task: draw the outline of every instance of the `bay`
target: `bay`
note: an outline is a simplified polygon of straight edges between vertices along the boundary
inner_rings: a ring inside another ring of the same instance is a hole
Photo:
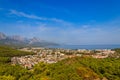
[[[45,48],[56,48],[69,49],[90,49],[88,50],[97,49],[109,49],[120,48],[120,45],[58,45],[56,46],[48,46]]]

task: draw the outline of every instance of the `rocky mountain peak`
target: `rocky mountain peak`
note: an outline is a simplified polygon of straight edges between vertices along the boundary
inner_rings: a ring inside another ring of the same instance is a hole
[[[26,39],[24,38],[23,37],[18,35],[13,35],[15,36],[9,36],[9,40],[10,39],[18,41],[24,41]]]
[[[7,37],[4,33],[0,32],[0,40],[4,39],[8,38]]]

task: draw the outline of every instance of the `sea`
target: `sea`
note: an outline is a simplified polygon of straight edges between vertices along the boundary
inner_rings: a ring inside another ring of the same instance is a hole
[[[90,50],[99,49],[111,49],[120,48],[120,45],[58,45],[56,46],[48,46],[45,48],[55,48],[68,49],[86,49]]]

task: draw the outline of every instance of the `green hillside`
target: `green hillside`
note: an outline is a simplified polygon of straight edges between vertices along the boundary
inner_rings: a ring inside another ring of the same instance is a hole
[[[37,80],[41,78],[47,78],[44,80],[64,80],[62,79],[67,80],[108,80],[106,79],[111,80],[120,80],[120,59],[115,59],[109,58],[105,59],[101,59],[87,58],[83,58],[78,57],[74,58],[66,59],[57,63],[48,65],[48,64],[46,65],[42,63],[39,64],[34,67],[33,73],[33,77],[30,78],[30,80],[32,80],[37,79]]]
[[[30,55],[34,53],[27,52],[16,50],[16,49],[4,46],[0,46],[0,57],[8,57],[19,56]]]
[[[87,57],[81,57],[69,58],[58,62],[53,64],[46,64],[41,62],[33,67],[33,69],[29,70],[25,69],[18,65],[11,65],[10,62],[10,58],[13,56],[18,56],[31,54],[33,53],[28,53],[20,51],[17,50],[12,48],[6,47],[0,47],[0,80],[120,80],[120,58],[115,59],[115,58],[98,59]]]
[[[0,46],[0,63],[7,63],[11,61],[11,57],[18,56],[31,55],[34,53],[28,52],[20,51],[13,48],[11,48],[7,46]]]

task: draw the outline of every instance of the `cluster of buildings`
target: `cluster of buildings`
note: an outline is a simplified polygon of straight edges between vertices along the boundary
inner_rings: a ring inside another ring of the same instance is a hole
[[[19,64],[24,67],[30,69],[36,64],[40,62],[48,63],[52,64],[50,63],[55,63],[62,60],[66,58],[69,58],[78,56],[82,57],[80,56],[90,56],[94,58],[105,58],[109,56],[110,54],[114,54],[116,52],[109,49],[99,50],[93,50],[79,49],[75,50],[67,49],[58,49],[42,48],[24,48],[19,50],[24,51],[33,52],[36,54],[32,55],[28,55],[19,57],[15,57],[11,58],[12,65],[13,64]]]
[[[115,53],[115,51],[113,51],[110,49],[105,49],[103,50],[96,50],[96,53],[92,55],[90,55],[94,58],[106,58],[110,56],[110,55]]]

